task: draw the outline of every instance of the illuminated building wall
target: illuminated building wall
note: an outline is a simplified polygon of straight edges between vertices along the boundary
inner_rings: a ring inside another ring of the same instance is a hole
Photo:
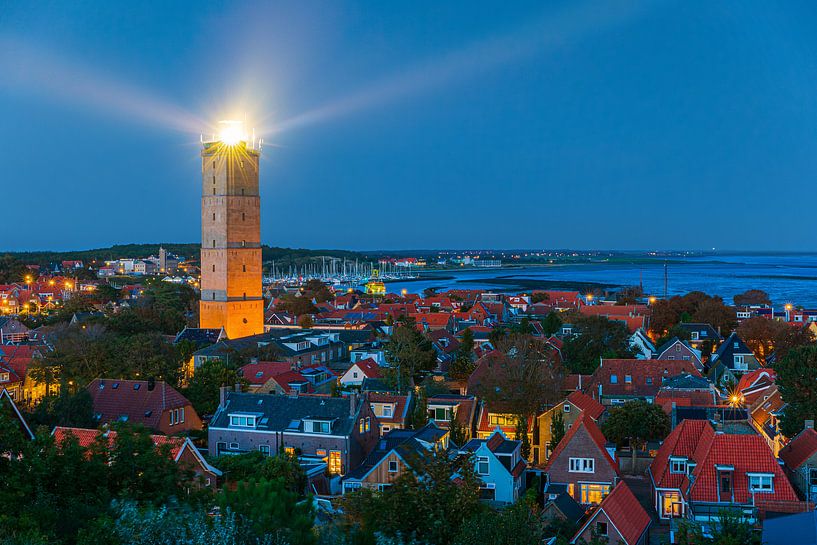
[[[262,293],[262,261],[260,241],[259,152],[243,140],[229,146],[221,141],[205,142],[202,152],[202,227],[200,328],[218,328],[223,326],[229,338],[237,338],[264,332],[264,303]]]

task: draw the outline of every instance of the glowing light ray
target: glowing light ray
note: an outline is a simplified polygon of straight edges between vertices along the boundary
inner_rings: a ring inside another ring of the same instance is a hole
[[[551,51],[559,45],[579,38],[592,32],[602,30],[631,21],[645,10],[646,4],[634,5],[608,1],[602,4],[588,3],[565,11],[555,17],[545,18],[522,30],[482,42],[476,43],[438,58],[417,65],[401,73],[382,78],[369,87],[282,121],[265,133],[291,130],[326,121],[422,92],[455,80],[467,78],[534,54]]]
[[[207,123],[190,112],[137,87],[114,81],[88,67],[30,47],[22,41],[7,35],[0,37],[0,48],[4,53],[0,58],[0,87],[22,87],[27,93],[32,89],[65,102],[79,103],[92,108],[101,108],[136,121],[195,134]]]

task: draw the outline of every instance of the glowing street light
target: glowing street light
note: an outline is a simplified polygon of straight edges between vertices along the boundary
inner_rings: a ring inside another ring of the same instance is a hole
[[[650,296],[648,299],[648,300],[651,305],[656,303],[657,299],[655,296]]]

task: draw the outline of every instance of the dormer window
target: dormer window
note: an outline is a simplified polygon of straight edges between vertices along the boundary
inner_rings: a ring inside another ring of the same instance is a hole
[[[331,426],[329,421],[319,420],[304,420],[304,431],[308,433],[329,434],[330,432]]]
[[[774,491],[773,486],[773,474],[748,473],[749,487],[749,492],[766,492],[770,493]]]
[[[568,403],[564,403],[563,409],[565,413],[569,413],[571,410],[571,405]]]
[[[687,460],[684,458],[670,458],[670,473],[675,474],[685,474],[687,470]]]
[[[392,417],[393,415],[393,406],[389,404],[387,404],[383,406],[382,416],[385,417]]]
[[[229,415],[230,421],[230,427],[255,428],[256,426],[256,419],[255,415],[238,415],[233,414]]]

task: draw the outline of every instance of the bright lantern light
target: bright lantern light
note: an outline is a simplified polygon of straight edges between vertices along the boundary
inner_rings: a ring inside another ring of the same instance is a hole
[[[228,146],[233,146],[242,141],[246,141],[247,138],[242,121],[226,120],[220,122],[219,140],[224,144]]]

